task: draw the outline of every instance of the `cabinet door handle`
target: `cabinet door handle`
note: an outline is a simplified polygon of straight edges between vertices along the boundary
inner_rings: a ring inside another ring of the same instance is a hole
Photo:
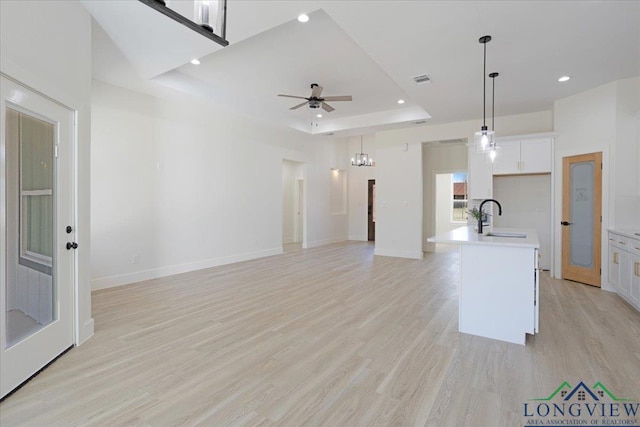
[[[619,264],[618,259],[619,254],[616,252],[614,252],[613,256],[613,260],[614,264]]]
[[[626,245],[628,243],[620,241],[618,243],[622,245]]]
[[[634,265],[634,274],[639,277],[640,277],[640,262],[635,262]]]

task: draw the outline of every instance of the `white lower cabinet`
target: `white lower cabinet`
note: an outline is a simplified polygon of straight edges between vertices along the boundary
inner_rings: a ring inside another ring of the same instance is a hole
[[[609,260],[608,264],[609,268],[609,284],[615,288],[618,294],[634,306],[640,311],[640,236],[636,238],[634,232],[623,232],[609,231]]]

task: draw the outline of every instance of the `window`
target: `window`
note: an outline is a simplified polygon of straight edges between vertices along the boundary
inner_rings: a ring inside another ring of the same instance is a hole
[[[20,257],[41,264],[51,266],[53,249],[53,219],[54,215],[53,196],[54,125],[19,112],[20,163],[19,168],[20,185]]]
[[[452,221],[457,222],[467,222],[468,192],[467,172],[459,172],[452,174],[452,217]]]

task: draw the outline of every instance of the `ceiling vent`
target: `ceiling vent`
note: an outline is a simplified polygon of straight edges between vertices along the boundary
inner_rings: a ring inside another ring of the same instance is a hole
[[[425,124],[426,122],[426,120],[421,120],[419,121],[413,122],[413,124],[418,125]]]
[[[429,76],[425,74],[421,75],[420,75],[412,77],[412,78],[416,84],[422,84],[429,83],[431,80]]]

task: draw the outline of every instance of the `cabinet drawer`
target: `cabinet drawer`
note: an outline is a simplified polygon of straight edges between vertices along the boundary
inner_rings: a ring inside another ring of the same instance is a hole
[[[609,237],[613,236],[614,240],[612,243],[612,245],[617,247],[623,250],[630,251],[631,251],[630,239],[627,237],[619,235],[614,234]]]
[[[636,239],[628,239],[629,249],[632,254],[640,256],[640,240]]]

